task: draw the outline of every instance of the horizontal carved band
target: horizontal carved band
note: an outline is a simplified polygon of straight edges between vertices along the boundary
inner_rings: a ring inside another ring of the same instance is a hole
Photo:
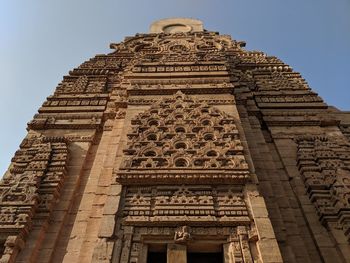
[[[251,223],[248,213],[247,207],[241,190],[242,186],[228,186],[220,185],[216,186],[198,185],[191,186],[187,185],[175,186],[166,185],[166,186],[135,187],[135,186],[125,188],[124,192],[123,225],[160,225],[167,226],[187,223],[193,225],[231,225],[242,225]]]
[[[221,170],[217,170],[212,173],[205,172],[192,173],[194,172],[174,173],[169,172],[159,173],[147,173],[147,171],[140,173],[128,173],[118,172],[116,175],[116,181],[124,185],[135,185],[168,184],[180,184],[184,183],[189,184],[199,184],[197,183],[206,184],[245,184],[250,178],[249,171],[238,171],[226,173]]]

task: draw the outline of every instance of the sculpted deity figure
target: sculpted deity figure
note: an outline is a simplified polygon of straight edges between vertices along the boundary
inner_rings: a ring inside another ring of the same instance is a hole
[[[175,232],[174,239],[175,243],[184,243],[190,240],[191,239],[191,235],[188,226],[182,226],[182,227],[176,230]]]

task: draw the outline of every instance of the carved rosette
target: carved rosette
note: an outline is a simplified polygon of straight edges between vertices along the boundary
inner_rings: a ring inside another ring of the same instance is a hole
[[[325,224],[332,222],[337,222],[344,232],[350,242],[350,145],[348,141],[341,138],[335,138],[324,136],[303,136],[297,138],[298,150],[297,160],[299,169],[303,180],[307,189],[307,192],[317,211],[321,221]]]
[[[147,111],[136,116],[132,121],[132,130],[128,135],[128,142],[127,147],[124,151],[124,160],[116,174],[117,181],[126,184],[181,183],[221,183],[226,182],[242,184],[249,179],[249,169],[243,153],[243,149],[234,118],[213,107],[198,102],[180,92],[168,99],[164,99],[155,104]]]

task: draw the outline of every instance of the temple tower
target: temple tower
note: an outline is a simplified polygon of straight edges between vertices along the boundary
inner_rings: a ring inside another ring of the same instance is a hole
[[[22,142],[0,184],[0,262],[40,262],[187,263],[284,262],[350,262],[350,114],[329,106],[311,89],[300,75],[278,59],[257,51],[244,50],[245,43],[234,40],[229,36],[205,30],[201,21],[193,19],[175,18],[161,20],[152,24],[149,33],[126,37],[123,42],[110,45],[112,54],[98,55],[69,72],[28,124],[28,133]]]

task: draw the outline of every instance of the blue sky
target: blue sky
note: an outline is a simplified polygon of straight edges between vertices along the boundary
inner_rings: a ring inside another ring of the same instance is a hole
[[[26,133],[26,123],[30,120],[47,96],[53,93],[56,86],[69,71],[94,55],[109,52],[109,43],[122,41],[125,36],[131,36],[138,32],[147,32],[152,21],[169,17],[190,17],[202,20],[206,29],[230,35],[235,39],[247,41],[247,50],[259,50],[278,57],[301,73],[308,82],[311,88],[322,96],[328,104],[333,105],[343,110],[350,110],[350,96],[348,80],[350,73],[350,0],[295,0],[291,1],[275,0],[129,0],[122,1],[118,0],[34,0],[30,1],[16,0],[0,0],[0,65],[1,87],[0,108],[2,119],[0,134],[0,177],[7,168],[13,155]]]

